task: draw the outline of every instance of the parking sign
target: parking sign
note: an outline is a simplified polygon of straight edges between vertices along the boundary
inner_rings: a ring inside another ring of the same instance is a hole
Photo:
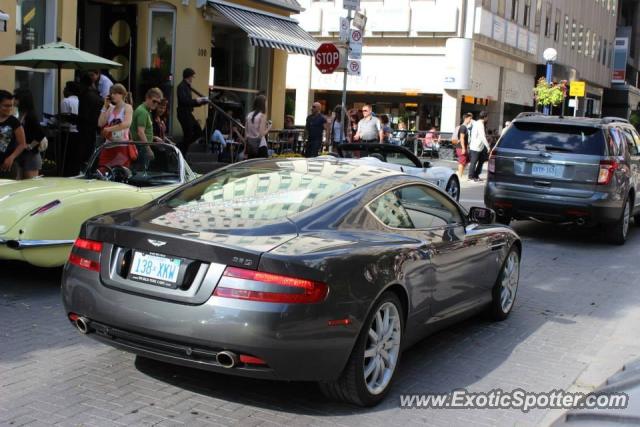
[[[360,0],[343,0],[343,5],[344,9],[353,10],[359,10],[359,6]]]

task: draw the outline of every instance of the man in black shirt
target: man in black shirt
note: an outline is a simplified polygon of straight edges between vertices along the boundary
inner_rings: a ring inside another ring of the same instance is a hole
[[[183,81],[177,86],[177,96],[178,100],[177,115],[178,119],[183,131],[183,140],[179,147],[185,156],[189,145],[202,134],[202,129],[193,115],[193,108],[207,104],[207,97],[193,98],[192,95],[191,86],[196,72],[190,68],[186,68],[183,72]]]
[[[326,119],[321,112],[322,107],[320,103],[314,102],[312,106],[311,114],[307,117],[306,122],[305,131],[307,138],[307,145],[305,151],[305,157],[309,158],[318,156],[322,145],[323,133],[325,129]]]

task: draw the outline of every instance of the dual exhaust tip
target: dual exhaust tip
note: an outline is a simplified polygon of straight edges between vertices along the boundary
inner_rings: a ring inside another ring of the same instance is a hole
[[[229,351],[221,351],[216,354],[216,362],[224,368],[230,369],[235,367],[240,362],[240,358],[236,353]],[[90,321],[87,317],[79,316],[73,321],[76,328],[81,334],[85,335],[91,332]]]

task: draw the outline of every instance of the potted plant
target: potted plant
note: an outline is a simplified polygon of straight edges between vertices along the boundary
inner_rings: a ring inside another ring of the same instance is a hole
[[[566,81],[564,80],[558,83],[550,83],[543,77],[538,80],[536,87],[533,89],[534,93],[534,97],[537,105],[544,107],[555,107],[561,104],[564,100],[566,92]]]

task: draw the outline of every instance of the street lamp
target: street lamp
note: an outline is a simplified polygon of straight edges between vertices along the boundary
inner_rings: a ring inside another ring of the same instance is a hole
[[[553,63],[557,60],[557,55],[558,55],[557,51],[553,48],[547,48],[543,53],[543,57],[546,62],[546,80],[548,84],[552,84],[553,67]],[[545,105],[544,110],[544,114],[549,116],[550,112],[550,107]]]

